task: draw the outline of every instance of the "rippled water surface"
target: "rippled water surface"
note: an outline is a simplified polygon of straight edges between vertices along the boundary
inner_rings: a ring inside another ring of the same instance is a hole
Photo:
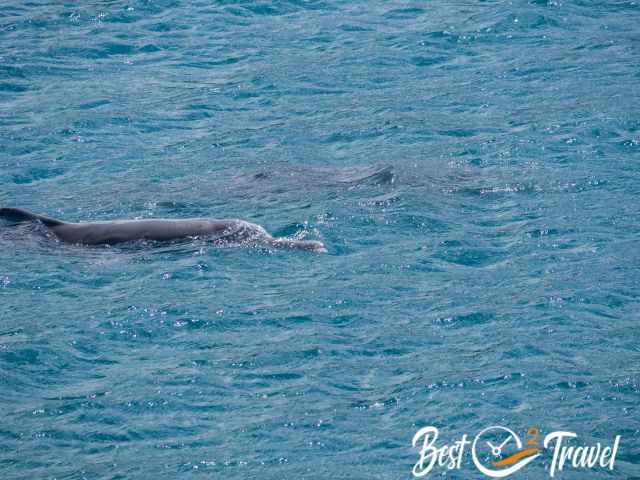
[[[559,478],[640,478],[640,272],[640,29],[640,3],[633,1],[396,2],[322,1],[114,1],[58,2],[6,0],[0,7],[0,203],[75,221],[124,218],[238,217],[261,224],[272,233],[325,241],[329,255],[246,248],[218,248],[199,240],[163,246],[81,247],[60,245],[35,225],[0,225],[0,478],[129,479],[221,478],[408,479],[417,456],[410,439],[421,425],[438,425],[444,443],[491,425],[576,431],[581,443],[609,442],[622,435],[615,470],[566,470]],[[548,478],[549,454],[513,478]],[[447,478],[477,478],[468,456],[461,471],[448,471]]]

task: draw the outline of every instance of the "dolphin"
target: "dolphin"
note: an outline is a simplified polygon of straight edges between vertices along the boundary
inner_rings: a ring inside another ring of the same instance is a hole
[[[0,218],[13,222],[38,222],[45,225],[61,242],[84,245],[112,245],[139,240],[163,241],[173,241],[188,238],[211,238],[218,244],[232,244],[261,245],[269,248],[302,250],[323,253],[328,251],[321,241],[299,240],[287,238],[273,238],[262,226],[238,219],[209,219],[205,218],[183,219],[157,219],[123,220],[75,223],[66,222],[17,208],[0,208]]]

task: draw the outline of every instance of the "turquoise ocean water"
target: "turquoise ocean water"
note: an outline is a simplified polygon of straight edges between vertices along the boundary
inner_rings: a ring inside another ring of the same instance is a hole
[[[0,206],[18,206],[72,221],[159,217],[238,217],[259,223],[273,233],[325,241],[329,255],[246,248],[217,248],[199,240],[170,245],[84,248],[60,245],[36,226],[0,224],[0,479],[409,479],[417,455],[410,442],[418,427],[436,425],[444,443],[493,425],[577,432],[579,444],[610,443],[616,434],[622,438],[614,470],[567,470],[554,478],[640,478],[640,247],[640,4],[636,1],[595,2],[586,0],[383,2],[339,1],[101,1],[73,2],[4,0],[0,6]],[[547,453],[512,478],[546,479],[551,458]],[[460,471],[446,471],[446,479],[481,478],[467,456]]]

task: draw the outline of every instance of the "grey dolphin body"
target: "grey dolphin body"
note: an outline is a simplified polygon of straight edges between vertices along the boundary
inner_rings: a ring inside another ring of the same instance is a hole
[[[193,237],[211,237],[218,243],[235,243],[255,245],[263,245],[268,247],[305,250],[325,253],[327,250],[323,243],[318,241],[307,241],[284,238],[274,238],[259,225],[236,219],[154,219],[107,221],[101,222],[69,223],[16,208],[0,208],[0,217],[13,222],[36,221],[41,222],[60,240],[67,243],[90,245],[111,245],[138,240],[169,241]]]

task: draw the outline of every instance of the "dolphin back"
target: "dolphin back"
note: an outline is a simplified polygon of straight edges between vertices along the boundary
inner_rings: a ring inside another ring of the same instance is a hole
[[[0,218],[16,223],[32,221],[39,221],[49,227],[64,225],[66,223],[59,220],[32,213],[26,210],[17,208],[0,208]]]

